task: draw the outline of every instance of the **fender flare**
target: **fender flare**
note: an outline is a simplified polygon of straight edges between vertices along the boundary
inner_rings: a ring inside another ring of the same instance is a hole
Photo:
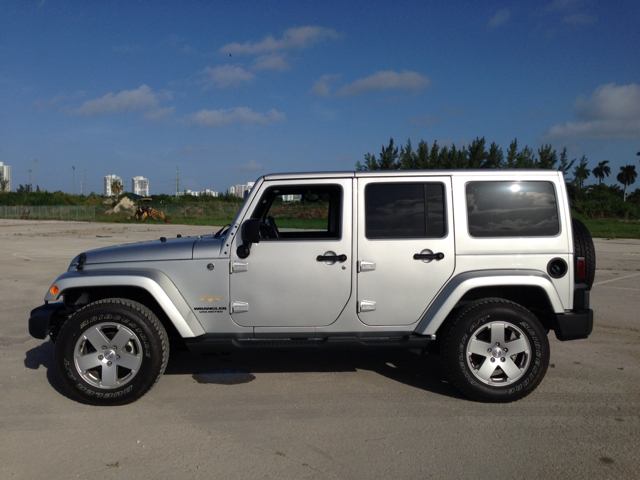
[[[564,313],[564,309],[558,293],[548,275],[536,270],[495,270],[491,271],[475,271],[462,273],[451,279],[432,303],[418,323],[415,333],[426,335],[434,335],[450,313],[467,292],[479,287],[518,286],[537,287],[542,289],[546,294],[555,313]]]
[[[74,289],[105,287],[137,287],[145,290],[154,297],[180,335],[184,338],[190,338],[203,335],[205,331],[182,295],[167,275],[157,270],[145,269],[138,270],[84,270],[76,272],[69,271],[57,278],[53,284],[58,287],[59,291],[56,295],[52,294],[50,288],[45,297],[45,302],[54,302],[60,299],[67,290]]]

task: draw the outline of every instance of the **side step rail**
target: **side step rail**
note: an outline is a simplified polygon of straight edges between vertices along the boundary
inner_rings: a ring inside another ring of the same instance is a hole
[[[223,337],[211,335],[202,336],[185,340],[187,346],[191,351],[201,353],[215,351],[225,351],[239,349],[254,349],[269,348],[292,349],[315,348],[360,348],[364,346],[379,348],[383,347],[404,348],[414,348],[418,349],[425,348],[434,338],[430,336],[410,335],[395,337],[369,337],[347,336],[335,336],[319,338],[249,338]]]

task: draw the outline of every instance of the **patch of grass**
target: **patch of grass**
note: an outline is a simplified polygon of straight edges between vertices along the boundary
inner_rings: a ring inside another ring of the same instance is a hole
[[[640,239],[640,221],[618,219],[614,218],[604,218],[602,219],[581,219],[585,224],[591,233],[592,237],[613,239],[626,238]]]

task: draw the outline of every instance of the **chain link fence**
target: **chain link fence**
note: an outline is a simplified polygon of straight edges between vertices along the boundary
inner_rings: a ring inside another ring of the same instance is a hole
[[[7,219],[42,220],[81,221],[86,221],[91,222],[96,220],[96,206],[87,205],[37,206],[12,206],[0,205],[0,218]]]
[[[98,205],[81,205],[43,206],[10,206],[0,205],[0,218],[5,219],[46,220],[100,222],[115,222],[133,220],[136,208],[120,209],[114,213],[112,206]],[[213,203],[209,204],[179,205],[173,204],[152,204],[153,209],[163,212],[165,218],[176,223],[190,222],[218,224],[222,222],[229,223],[235,216],[240,206],[236,204]]]

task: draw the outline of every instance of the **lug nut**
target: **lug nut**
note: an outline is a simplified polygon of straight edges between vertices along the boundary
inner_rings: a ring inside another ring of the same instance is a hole
[[[101,350],[106,350],[107,347],[103,345],[101,348],[103,349]]]
[[[487,349],[488,353],[491,353],[493,351],[491,350],[493,349],[489,348]]]
[[[114,350],[118,348],[117,347],[116,345],[112,345],[114,346],[112,347]]]
[[[505,360],[505,357],[502,357],[501,360],[501,362],[505,362],[506,358]]]
[[[505,353],[508,352],[508,348],[504,348],[504,351]]]
[[[103,360],[104,357],[101,355],[99,355],[98,358],[99,360]]]
[[[112,366],[112,362],[110,361],[108,361],[107,364],[108,366]]]
[[[500,343],[498,342],[495,343],[496,346],[500,346]]]
[[[118,356],[117,354],[116,359],[119,360],[120,358],[119,354]]]
[[[495,362],[495,358],[492,357],[490,360],[493,364]]]

